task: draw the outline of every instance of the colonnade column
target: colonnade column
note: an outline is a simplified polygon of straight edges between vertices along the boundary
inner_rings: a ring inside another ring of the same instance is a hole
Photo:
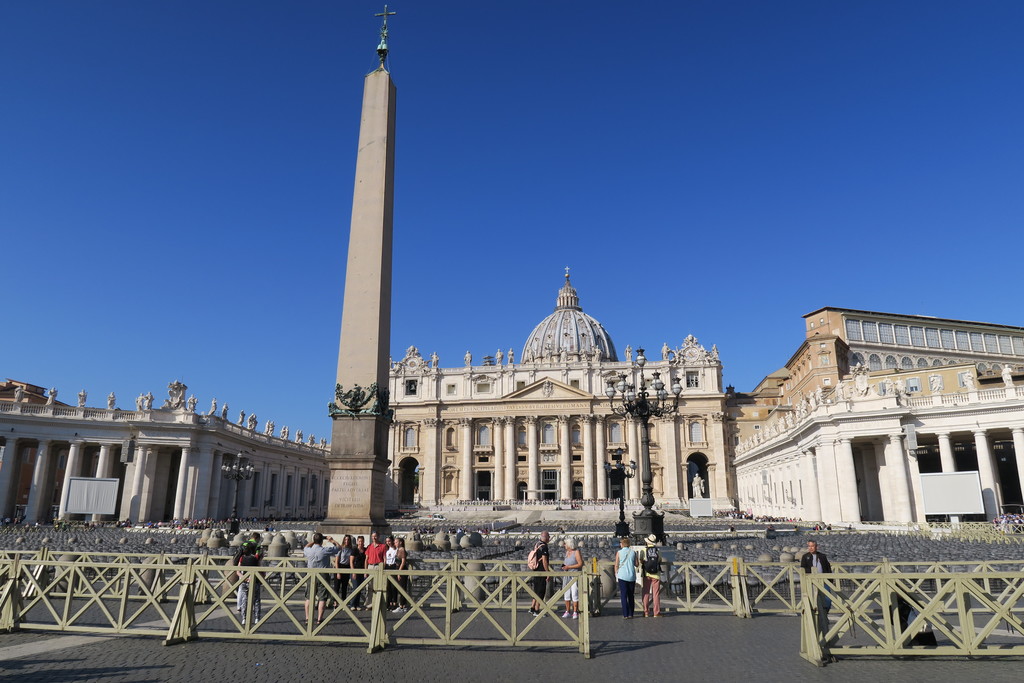
[[[79,463],[82,443],[75,441],[70,444],[69,451],[64,474],[58,511],[58,518],[65,518],[66,512],[71,478],[78,476]]]
[[[493,430],[492,441],[494,452],[494,470],[492,475],[491,488],[492,486],[491,496],[492,500],[502,500],[506,498],[504,491],[505,476],[504,472],[505,464],[504,434],[506,419],[503,417],[498,417],[493,420]]]
[[[439,490],[439,475],[441,470],[442,460],[438,450],[441,420],[437,418],[427,418],[421,421],[424,428],[422,436],[421,450],[424,454],[424,462],[420,462],[419,482],[420,492],[419,490],[420,500],[430,503],[436,503],[440,501]]]
[[[640,474],[641,460],[639,441],[639,421],[627,416],[625,421],[625,425],[627,432],[629,459],[637,463],[637,469],[634,477],[626,480],[629,492],[628,499],[633,500],[639,500],[641,493],[641,478]]]
[[[596,496],[599,499],[608,499],[608,480],[604,465],[606,461],[606,454],[607,448],[606,441],[605,420],[604,416],[594,416],[594,425],[596,434],[595,473],[597,479]]]
[[[994,468],[989,444],[985,430],[975,430],[974,435],[979,473],[981,481],[983,500],[986,517],[991,521],[999,512],[999,502],[996,487],[996,473]]]
[[[678,441],[677,418],[674,414],[657,422],[659,433],[658,441],[662,446],[662,455],[663,477],[662,481],[663,485],[662,496],[663,502],[675,502],[680,500],[679,488],[679,446]]]
[[[185,518],[185,512],[186,494],[188,490],[188,480],[191,450],[191,446],[183,446],[181,451],[173,512],[174,519],[181,520]]]
[[[593,435],[594,423],[593,416],[589,414],[585,414],[580,417],[582,431],[584,471],[583,494],[583,499],[591,499],[595,498],[595,459]]]
[[[845,438],[840,440],[839,450],[835,455],[836,463],[836,471],[842,519],[838,521],[860,522],[861,518],[853,449],[851,439]]]
[[[473,486],[473,456],[472,433],[472,421],[468,418],[459,418],[459,432],[462,461],[460,480],[460,498],[465,501],[474,499]]]
[[[804,521],[820,521],[822,517],[821,501],[818,489],[818,477],[814,452],[806,449],[802,454],[802,472],[804,500]]]
[[[189,512],[191,519],[203,519],[208,516],[211,482],[214,477],[218,476],[218,472],[213,471],[213,451],[210,446],[199,447],[198,459],[196,457],[195,470],[191,479],[194,486],[194,491]]]
[[[1021,491],[1024,492],[1024,428],[1020,427],[1015,427],[1011,429],[1013,441],[1017,473]]]
[[[11,508],[11,502],[16,494],[12,493],[13,472],[17,467],[20,471],[18,459],[17,439],[12,436],[7,436],[4,447],[0,447],[0,480],[0,519],[13,515]]]
[[[903,522],[911,522],[912,518],[909,487],[902,434],[894,433],[889,435],[887,444],[884,451],[887,477],[889,481],[889,496],[893,502],[893,509],[894,521]]]
[[[112,449],[112,444],[101,444],[100,447],[96,470],[94,476],[97,478],[110,478],[110,465]]]
[[[559,493],[559,498],[565,500],[571,499],[572,495],[572,468],[569,418],[566,416],[558,416],[560,456]]]
[[[537,500],[539,496],[540,473],[539,460],[538,435],[538,422],[537,417],[526,417],[528,456],[528,468],[527,495],[529,500]]]
[[[38,443],[31,484],[25,516],[25,524],[31,524],[42,520],[40,513],[49,497],[50,492],[45,485],[49,467],[49,442],[41,440]]]
[[[516,485],[517,481],[518,453],[516,442],[516,422],[514,417],[504,417],[505,425],[504,435],[506,459],[506,466],[504,474],[505,482],[505,493],[506,499],[517,499],[517,489]]]
[[[132,482],[128,498],[128,505],[122,507],[127,509],[127,517],[134,522],[141,521],[140,514],[146,470],[151,456],[152,449],[149,445],[137,444],[132,467]]]
[[[208,506],[207,517],[215,519],[220,519],[220,498],[221,486],[223,482],[222,470],[223,460],[223,453],[215,451],[213,457],[212,471],[210,475],[210,493]],[[265,516],[265,511],[263,505],[262,495],[257,502],[260,511],[259,516]],[[268,472],[265,467],[263,473],[264,477],[270,477]]]
[[[942,473],[951,473],[956,471],[956,465],[949,433],[937,433],[941,466]]]

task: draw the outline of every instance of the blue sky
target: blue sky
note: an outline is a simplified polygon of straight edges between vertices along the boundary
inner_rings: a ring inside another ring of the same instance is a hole
[[[1024,164],[1024,2],[763,2],[526,2],[393,2],[390,70],[398,88],[398,115],[392,351],[397,359],[411,343],[455,366],[468,348],[476,358],[522,344],[533,326],[551,311],[567,264],[585,310],[606,325],[618,347],[678,345],[688,333],[720,348],[727,382],[744,391],[785,362],[803,337],[801,315],[825,305],[1019,324]],[[0,375],[59,389],[68,402],[84,386],[95,406],[112,390],[126,409],[141,391],[164,396],[167,383],[180,378],[206,409],[211,397],[291,428],[326,435],[335,368],[362,79],[375,66],[379,3],[356,0],[233,1],[35,0],[0,7],[0,245],[5,271],[0,342]]]

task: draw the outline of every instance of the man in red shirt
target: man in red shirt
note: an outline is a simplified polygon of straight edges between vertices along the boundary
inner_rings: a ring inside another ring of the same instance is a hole
[[[366,549],[366,565],[368,569],[384,563],[387,546],[383,543],[379,542],[379,534],[375,531],[371,533],[371,543]]]

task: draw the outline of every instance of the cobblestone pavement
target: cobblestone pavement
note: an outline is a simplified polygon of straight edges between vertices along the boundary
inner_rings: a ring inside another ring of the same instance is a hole
[[[791,616],[763,616],[745,620],[726,615],[669,614],[665,618],[624,620],[614,615],[592,620],[593,659],[585,659],[574,650],[394,646],[374,655],[355,647],[205,639],[166,648],[158,638],[85,636],[26,632],[0,635],[0,681],[97,682],[200,681],[204,683],[235,681],[353,680],[368,681],[535,681],[539,678],[594,680],[623,680],[646,674],[672,679],[735,681],[905,681],[998,683],[1021,680],[1024,662],[1021,658],[992,660],[944,659],[845,659],[820,669],[799,657],[799,620]]]

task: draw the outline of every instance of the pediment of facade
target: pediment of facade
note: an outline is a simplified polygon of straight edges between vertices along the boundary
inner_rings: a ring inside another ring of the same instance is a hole
[[[595,399],[594,395],[550,378],[542,378],[531,384],[508,394],[503,399],[507,401],[513,401],[522,400],[526,401],[541,400],[565,400],[570,399],[575,400],[586,399],[590,400]]]

